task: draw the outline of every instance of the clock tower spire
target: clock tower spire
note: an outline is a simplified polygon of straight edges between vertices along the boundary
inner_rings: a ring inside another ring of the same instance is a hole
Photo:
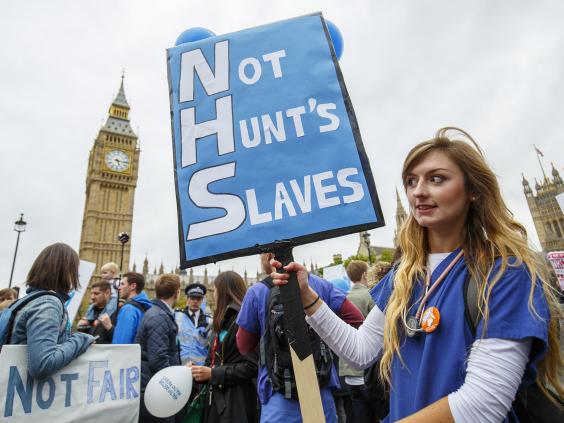
[[[99,270],[102,265],[108,262],[120,263],[121,245],[117,238],[119,233],[126,232],[132,237],[132,224],[135,188],[137,184],[139,159],[140,150],[138,146],[138,138],[130,125],[129,115],[130,107],[125,94],[124,85],[124,75],[122,74],[120,86],[117,94],[110,106],[106,121],[98,133],[90,152],[86,180],[86,194],[79,254],[81,259],[96,263],[95,280],[99,279]],[[128,272],[130,260],[130,243],[126,243],[124,247],[122,272]]]

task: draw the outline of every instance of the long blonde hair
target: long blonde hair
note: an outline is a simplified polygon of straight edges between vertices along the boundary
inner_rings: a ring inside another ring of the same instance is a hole
[[[545,261],[529,247],[525,228],[514,220],[502,197],[496,176],[488,165],[480,148],[470,135],[457,128],[447,127],[439,130],[433,139],[420,143],[409,152],[403,166],[402,175],[405,187],[407,174],[431,152],[440,151],[447,155],[464,173],[466,192],[476,194],[476,200],[471,202],[463,231],[463,247],[467,267],[472,278],[478,282],[478,305],[484,324],[484,333],[489,319],[489,299],[493,288],[500,279],[508,266],[520,266],[524,263],[528,269],[532,281],[539,281],[548,302],[550,315],[547,353],[539,365],[537,379],[541,388],[552,386],[556,394],[564,397],[562,356],[558,336],[558,326],[562,311],[558,303],[555,289],[549,284],[549,271]],[[400,229],[398,240],[402,256],[394,275],[394,288],[385,311],[386,315],[383,354],[380,366],[380,372],[383,379],[390,383],[390,373],[392,361],[395,354],[403,362],[400,352],[400,346],[404,330],[402,324],[416,281],[423,277],[429,248],[426,229],[418,224],[411,213]],[[529,308],[536,318],[540,318],[534,308],[533,299],[535,284],[532,283],[529,297]],[[501,258],[499,270],[492,275],[494,261]],[[516,262],[508,263],[509,257],[514,257]]]

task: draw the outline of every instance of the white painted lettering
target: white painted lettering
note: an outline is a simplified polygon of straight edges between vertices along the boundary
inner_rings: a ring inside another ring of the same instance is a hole
[[[280,78],[283,76],[281,67],[280,62],[280,58],[286,57],[285,49],[277,51],[262,55],[263,60],[266,62],[271,62],[273,73],[275,78]]]
[[[340,204],[339,197],[327,197],[327,194],[338,191],[335,184],[328,185],[324,186],[322,181],[333,178],[333,171],[327,171],[325,172],[319,173],[312,176],[318,202],[319,209],[335,206]]]
[[[290,181],[290,185],[302,213],[307,213],[311,212],[311,176],[307,174],[304,178],[304,185],[303,194],[298,183],[295,179]]]
[[[275,220],[279,220],[283,218],[282,207],[285,206],[287,211],[290,216],[296,216],[296,212],[294,206],[286,189],[283,183],[281,182],[276,184],[275,203]]]
[[[225,91],[229,90],[229,49],[228,40],[215,43],[215,74],[214,74],[200,49],[193,50],[182,54],[181,61],[181,69],[179,89],[179,102],[194,101],[195,72],[198,76],[208,96],[216,94]]]
[[[275,113],[276,119],[276,126],[268,113],[261,116],[265,140],[265,144],[272,144],[272,134],[278,142],[286,141],[285,126],[284,128],[283,116],[281,110]]]
[[[342,200],[345,204],[360,201],[364,196],[364,192],[363,187],[360,183],[346,179],[350,176],[358,174],[358,169],[354,168],[346,168],[338,171],[337,175],[337,179],[341,187],[348,188],[352,189],[352,193],[348,195],[343,196]]]
[[[239,123],[242,143],[245,148],[253,148],[258,146],[261,142],[261,135],[259,127],[259,122],[257,117],[253,117],[250,119],[252,128],[253,135],[252,139],[250,138],[246,120],[241,120]]]
[[[319,116],[330,120],[331,121],[327,124],[319,127],[320,133],[323,133],[333,131],[339,128],[340,120],[338,116],[332,113],[327,112],[330,110],[335,110],[337,106],[333,103],[322,103],[324,104],[319,104],[316,110]]]
[[[307,113],[304,106],[297,107],[286,110],[286,116],[293,119],[294,126],[295,128],[297,138],[304,136],[304,131],[302,122],[301,115]]]
[[[239,65],[238,70],[239,79],[246,85],[252,85],[256,83],[260,79],[262,71],[260,63],[257,59],[253,57],[249,57],[242,60]],[[249,64],[252,68],[252,76],[247,77],[245,70]]]
[[[231,95],[216,99],[216,119],[211,120],[199,123],[195,123],[195,108],[189,108],[181,110],[180,114],[181,124],[181,147],[182,167],[186,167],[197,163],[196,141],[210,135],[217,134],[218,155],[223,155],[235,151],[233,131],[232,100]]]
[[[224,193],[216,194],[209,191],[208,186],[210,183],[235,176],[235,161],[221,165],[200,170],[193,174],[189,184],[189,196],[192,202],[199,208],[215,208],[224,209],[226,214],[221,217],[202,222],[190,224],[188,230],[187,240],[189,241],[213,235],[225,233],[233,230],[239,227],[244,221],[246,217],[245,207],[242,201],[238,196]]]
[[[253,189],[249,189],[245,191],[246,193],[247,205],[249,213],[250,220],[250,224],[253,225],[270,222],[272,221],[272,216],[271,212],[267,212],[261,213],[258,208],[255,190]]]

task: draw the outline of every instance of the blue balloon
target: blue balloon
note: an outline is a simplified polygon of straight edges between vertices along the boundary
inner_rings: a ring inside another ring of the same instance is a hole
[[[195,28],[190,28],[181,33],[178,37],[175,43],[175,46],[186,43],[198,41],[204,39],[215,36],[215,33],[205,28],[199,27],[193,27]]]
[[[346,294],[350,289],[350,285],[349,281],[344,278],[340,277],[341,278],[337,278],[329,280],[329,282],[335,286],[337,288],[345,292]]]
[[[327,26],[333,45],[337,59],[340,60],[343,52],[344,46],[344,42],[343,37],[337,26],[329,20],[325,19],[325,22]]]

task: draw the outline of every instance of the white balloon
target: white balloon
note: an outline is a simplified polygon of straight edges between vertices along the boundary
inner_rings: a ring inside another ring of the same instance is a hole
[[[152,377],[146,387],[144,397],[145,405],[147,409],[153,416],[161,418],[169,417],[174,415],[184,407],[188,401],[192,388],[192,376],[191,369],[185,366],[172,366],[161,370]]]

